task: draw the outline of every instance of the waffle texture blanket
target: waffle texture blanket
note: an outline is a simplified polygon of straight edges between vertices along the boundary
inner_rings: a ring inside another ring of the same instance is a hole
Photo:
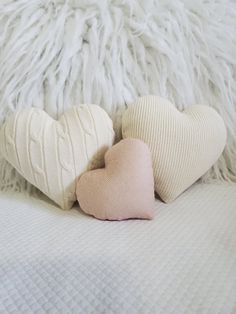
[[[36,107],[43,108],[55,119],[68,107],[82,103],[94,103],[103,107],[115,119],[118,138],[120,127],[119,118],[126,104],[133,101],[139,96],[153,94],[168,98],[180,109],[199,103],[214,107],[224,119],[228,133],[227,145],[223,155],[217,164],[205,175],[204,180],[211,181],[215,179],[236,181],[236,84],[235,80],[236,66],[236,43],[235,39],[236,17],[236,3],[232,0],[204,1],[185,0],[169,1],[160,0],[134,1],[103,0],[99,1],[55,0],[1,0],[0,8],[0,124],[4,121],[7,115],[16,110],[27,107]],[[0,158],[0,189],[22,190],[30,187],[7,163]]]
[[[155,219],[151,221],[131,220],[120,222],[99,221],[80,212],[75,208],[68,212],[64,212],[47,202],[18,194],[0,193],[0,314],[65,313],[91,313],[169,314],[173,313],[184,314],[200,313],[205,314],[217,313],[224,314],[235,314],[236,308],[236,186],[207,184],[196,184],[173,203],[168,205],[156,201]]]

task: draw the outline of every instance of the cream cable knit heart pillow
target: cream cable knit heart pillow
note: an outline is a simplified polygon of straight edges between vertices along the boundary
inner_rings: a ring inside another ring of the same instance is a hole
[[[163,201],[168,202],[172,201],[206,172],[217,160],[224,148],[226,141],[226,129],[223,120],[216,111],[209,107],[200,105],[190,106],[181,113],[168,101],[156,96],[147,96],[138,99],[128,108],[124,114],[122,124],[122,132],[124,138],[131,137],[140,139],[147,143],[151,151],[154,171],[155,189]]]
[[[107,149],[112,146],[114,139],[114,134],[112,122],[104,110],[95,105],[83,105],[73,107],[64,113],[58,121],[53,120],[46,112],[38,109],[28,109],[18,112],[10,117],[5,123],[0,132],[0,149],[5,159],[15,167],[20,174],[44,193],[64,209],[70,209],[77,198],[75,193],[77,178],[86,171],[103,166],[104,160],[104,155]]]

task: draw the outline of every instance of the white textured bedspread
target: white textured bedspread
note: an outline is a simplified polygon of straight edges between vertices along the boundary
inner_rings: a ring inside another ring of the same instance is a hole
[[[0,193],[0,313],[120,313],[167,313],[202,313],[236,313],[236,185],[212,185],[196,184],[169,206],[156,201],[156,218],[152,221],[131,220],[120,222],[99,221],[82,213],[76,209],[69,212],[64,212],[43,200],[34,199],[18,194]]]

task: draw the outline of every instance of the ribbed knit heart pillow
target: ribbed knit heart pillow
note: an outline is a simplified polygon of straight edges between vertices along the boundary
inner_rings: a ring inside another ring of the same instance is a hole
[[[114,133],[111,120],[103,109],[95,105],[83,105],[73,107],[64,113],[57,122],[41,109],[28,109],[18,112],[7,119],[0,133],[0,145],[1,153],[5,159],[15,167],[20,174],[44,193],[62,208],[67,209],[71,208],[76,199],[75,191],[77,178],[84,172],[88,170],[100,167],[104,164],[104,155],[106,151],[113,143],[114,137]]]
[[[124,138],[131,137],[140,139],[147,143],[151,151],[154,171],[155,189],[163,201],[168,202],[172,201],[205,173],[217,160],[223,151],[226,141],[226,129],[223,120],[215,110],[207,106],[198,105],[190,106],[182,112],[178,111],[173,104],[166,100],[155,96],[146,96],[138,99],[132,104],[129,107],[124,114],[122,124],[122,132]]]

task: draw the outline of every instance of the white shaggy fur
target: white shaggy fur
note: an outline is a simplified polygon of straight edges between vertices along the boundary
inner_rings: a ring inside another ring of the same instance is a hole
[[[31,106],[43,108],[55,118],[68,107],[81,103],[93,103],[101,105],[113,118],[119,116],[116,109],[125,107],[125,103],[131,102],[140,95],[155,94],[169,98],[180,109],[196,103],[206,104],[215,108],[222,116],[227,126],[228,134],[227,146],[221,159],[205,176],[205,180],[221,180],[236,181],[236,44],[235,36],[236,24],[236,2],[228,0],[144,0],[129,0],[125,1],[113,0],[63,0],[1,0],[0,5],[0,124],[4,121],[6,115],[18,109]],[[18,190],[31,187],[4,161],[0,159],[0,189],[10,189]]]

